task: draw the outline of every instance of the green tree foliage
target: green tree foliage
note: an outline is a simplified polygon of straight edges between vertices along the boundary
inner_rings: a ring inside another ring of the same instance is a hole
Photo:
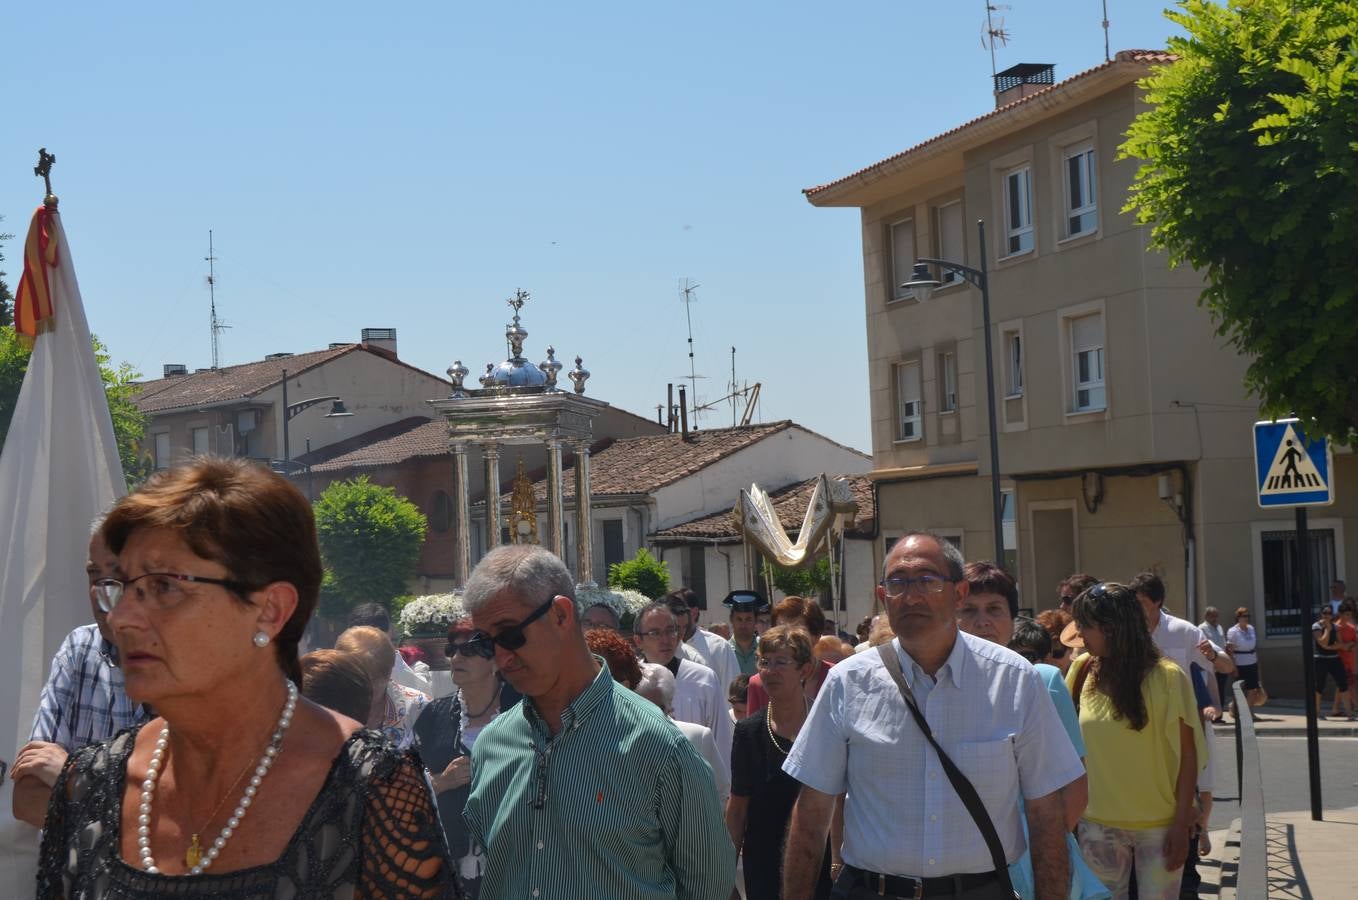
[[[374,484],[366,476],[331,484],[319,497],[314,506],[320,546],[327,570],[321,593],[321,613],[337,618],[359,603],[376,602],[389,606],[396,597],[409,593],[408,582],[415,576],[419,553],[427,528],[426,518],[413,503],[390,488]]]
[[[667,564],[651,555],[645,548],[641,548],[632,559],[610,565],[608,573],[608,583],[610,587],[635,590],[654,600],[666,594],[670,589],[670,575]]]
[[[1213,314],[1219,333],[1252,359],[1245,382],[1272,415],[1294,412],[1335,437],[1346,438],[1358,427],[1358,322],[1354,303],[1358,287],[1358,117],[1358,1],[1342,0],[1182,0],[1166,15],[1187,33],[1168,42],[1180,61],[1160,67],[1144,81],[1150,108],[1135,119],[1122,152],[1142,161],[1126,210],[1152,226],[1152,243],[1177,263],[1187,262],[1205,273],[1209,285],[1200,300]]]
[[[820,557],[812,565],[794,568],[788,568],[765,562],[765,578],[785,595],[818,598],[829,592],[832,584],[832,568],[828,557]]]

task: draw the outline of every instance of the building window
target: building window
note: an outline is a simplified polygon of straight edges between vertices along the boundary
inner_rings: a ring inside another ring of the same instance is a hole
[[[707,610],[705,559],[706,548],[702,546],[689,546],[684,549],[684,558],[683,569],[685,573],[685,585],[696,593],[699,599],[699,609]]]
[[[1026,166],[1007,173],[1004,177],[1004,186],[1006,233],[1006,255],[1016,255],[1033,250],[1032,181],[1031,168]]]
[[[914,362],[899,364],[895,367],[897,403],[897,430],[896,441],[916,441],[922,437],[922,406],[920,397],[921,383],[919,363]]]
[[[1070,149],[1064,157],[1065,175],[1066,237],[1075,237],[1093,232],[1097,226],[1097,188],[1095,152],[1091,145],[1083,145]]]
[[[1018,565],[1019,559],[1017,544],[1018,533],[1016,500],[1014,488],[1001,489],[1001,525],[1005,550],[1002,565],[1008,573],[1016,577],[1019,575]]]
[[[610,519],[601,521],[604,558],[604,568],[605,576],[612,565],[626,561],[623,522],[617,519]]]
[[[1104,332],[1102,312],[1070,319],[1074,412],[1082,412],[1106,409]]]
[[[1283,637],[1299,635],[1302,624],[1309,626],[1313,619],[1312,611],[1327,601],[1330,585],[1336,576],[1336,542],[1334,529],[1314,528],[1309,530],[1312,597],[1309,603],[1310,609],[1304,613],[1298,608],[1296,586],[1299,582],[1296,531],[1265,531],[1260,534],[1264,606],[1264,637]]]
[[[964,243],[963,203],[959,200],[936,208],[937,257],[952,262],[963,263],[965,254]],[[939,280],[945,285],[957,283],[962,280],[961,275],[951,270],[940,271]]]
[[[172,454],[170,436],[167,432],[154,434],[154,465],[156,469],[166,469],[171,466]]]
[[[889,227],[891,247],[891,272],[892,282],[890,294],[893,300],[909,299],[913,297],[913,291],[902,287],[904,283],[910,280],[916,258],[914,229],[913,220],[907,219],[893,224]]]
[[[1023,392],[1023,373],[1022,336],[1020,332],[1016,330],[1005,331],[1003,338],[1005,374],[1005,392],[1007,397],[1014,397],[1021,396]]]
[[[211,452],[210,445],[210,429],[207,427],[196,427],[191,430],[192,444],[192,451],[194,456],[200,456],[207,455]]]
[[[441,533],[447,532],[451,526],[452,514],[452,504],[449,495],[441,490],[436,490],[431,497],[429,517],[428,516],[429,526],[434,532]]]
[[[957,408],[957,377],[956,354],[952,352],[939,353],[940,412],[948,413],[955,412]]]

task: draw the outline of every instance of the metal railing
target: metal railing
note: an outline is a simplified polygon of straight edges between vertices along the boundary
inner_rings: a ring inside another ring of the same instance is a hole
[[[1233,691],[1236,711],[1235,726],[1238,795],[1241,815],[1239,858],[1237,863],[1236,896],[1242,900],[1257,898],[1265,900],[1268,894],[1268,851],[1266,814],[1263,791],[1261,756],[1256,733],[1253,712],[1240,681],[1235,681]]]

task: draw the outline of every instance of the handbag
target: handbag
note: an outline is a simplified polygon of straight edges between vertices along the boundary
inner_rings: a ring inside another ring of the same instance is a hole
[[[992,858],[995,874],[1006,892],[1017,899],[1019,895],[1014,891],[1001,841],[990,817],[973,785],[940,746],[919,709],[907,684],[892,641],[879,645],[877,649],[888,673],[897,686],[918,727],[935,751],[953,788],[980,830]]]
[[[1269,700],[1269,696],[1263,683],[1260,680],[1255,699],[1251,704],[1251,706],[1261,706],[1266,704]]]

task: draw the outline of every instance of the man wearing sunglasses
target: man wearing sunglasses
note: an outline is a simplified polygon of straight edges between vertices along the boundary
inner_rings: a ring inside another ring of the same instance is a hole
[[[489,552],[470,574],[462,599],[476,627],[495,644],[495,659],[502,674],[525,698],[518,708],[486,725],[472,748],[472,783],[463,816],[473,837],[485,851],[486,871],[481,886],[482,897],[617,897],[728,900],[734,883],[735,854],[724,824],[709,766],[653,704],[612,680],[606,665],[588,651],[571,574],[555,555],[534,545],[507,545]]]

